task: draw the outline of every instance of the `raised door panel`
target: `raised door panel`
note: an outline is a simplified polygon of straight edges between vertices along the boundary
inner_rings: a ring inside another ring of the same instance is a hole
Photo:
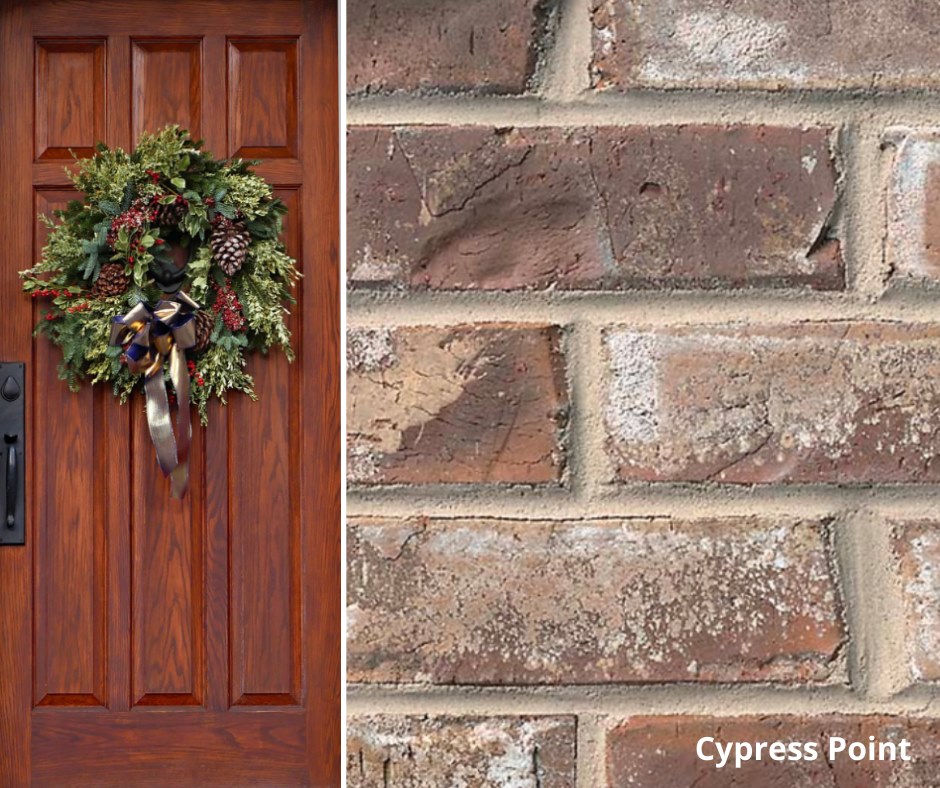
[[[293,38],[232,38],[228,40],[228,87],[229,155],[246,158],[296,158],[298,149],[297,128],[297,40]]]
[[[202,429],[194,429],[190,466],[190,492],[182,501],[170,498],[168,481],[164,478],[157,464],[144,410],[143,395],[134,395],[130,405],[133,409],[131,450],[134,478],[131,519],[132,699],[137,706],[198,705],[203,704],[205,679],[204,580],[204,486]]]
[[[156,131],[169,124],[177,124],[186,129],[197,139],[202,135],[202,40],[198,38],[179,39],[173,38],[134,38],[132,42],[132,111],[133,139],[135,143],[144,131]]]
[[[61,353],[45,337],[34,342],[34,383],[42,395],[33,397],[35,447],[33,457],[47,458],[45,462],[32,462],[34,535],[34,704],[41,706],[93,706],[106,704],[107,640],[105,522],[95,514],[100,510],[105,445],[102,437],[103,393],[86,386],[74,394],[58,379],[57,368]],[[36,214],[48,216],[79,196],[75,191],[63,189],[34,191]],[[35,255],[37,260],[49,231],[37,220],[34,232]],[[42,319],[44,309],[37,305],[34,309],[35,319]]]
[[[35,43],[35,158],[39,161],[51,159],[71,159],[72,155],[85,156],[92,154],[95,143],[105,138],[107,117],[105,99],[106,39],[38,39]]]
[[[229,405],[232,480],[230,489],[231,621],[231,696],[233,705],[289,705],[301,703],[302,678],[300,500],[300,370],[277,351],[265,357],[254,356],[248,364],[261,398],[256,403],[240,396]],[[289,208],[282,238],[289,253],[300,260],[299,188],[283,188],[275,191]],[[288,323],[294,337],[294,350],[300,356],[299,321],[292,315]],[[301,306],[299,289],[293,314],[299,314]]]

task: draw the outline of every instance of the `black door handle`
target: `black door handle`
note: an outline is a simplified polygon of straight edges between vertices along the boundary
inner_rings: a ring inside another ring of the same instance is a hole
[[[0,526],[0,547],[25,544],[25,535],[27,504],[26,495],[27,459],[26,455],[28,438],[26,426],[26,414],[25,403],[27,392],[24,363],[18,362],[0,362],[0,434],[4,437],[0,445],[0,463],[2,467],[4,499],[0,502],[0,515],[2,519]]]
[[[4,440],[7,446],[6,471],[5,476],[6,480],[5,487],[6,503],[5,524],[8,529],[14,529],[16,522],[16,514],[19,485],[16,445],[18,435],[4,434]]]

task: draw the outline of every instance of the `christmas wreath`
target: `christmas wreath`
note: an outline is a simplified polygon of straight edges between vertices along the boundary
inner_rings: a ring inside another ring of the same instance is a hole
[[[185,493],[190,430],[189,403],[194,404],[205,424],[208,401],[214,396],[224,402],[232,389],[254,398],[253,380],[246,370],[245,352],[279,347],[292,359],[291,340],[285,319],[298,269],[278,239],[286,209],[267,183],[252,171],[253,161],[215,159],[184,131],[174,125],[158,133],[143,135],[133,153],[99,144],[93,157],[80,161],[70,177],[84,196],[51,217],[42,217],[50,232],[39,263],[21,274],[26,292],[49,301],[35,330],[62,348],[60,376],[75,391],[83,380],[110,384],[123,403],[141,382],[145,390],[150,429],[164,473],[174,474],[173,495]],[[177,448],[168,409],[177,403]]]

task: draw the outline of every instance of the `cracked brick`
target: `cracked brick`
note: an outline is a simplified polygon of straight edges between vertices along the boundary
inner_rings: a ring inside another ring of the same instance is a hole
[[[348,788],[421,788],[425,786],[490,786],[494,788],[575,788],[576,724],[573,716],[526,716],[522,717],[361,715],[348,718],[346,728],[347,748],[346,777]]]
[[[940,680],[940,564],[940,522],[927,520],[892,523],[893,547],[899,567],[904,615],[905,657],[911,679],[918,682],[934,682]]]
[[[898,128],[886,132],[885,143],[891,150],[891,167],[887,191],[887,224],[885,244],[885,254],[891,285],[936,286],[940,280],[940,182],[940,129],[915,130]]]
[[[592,80],[595,87],[611,89],[631,88],[824,89],[851,88],[869,91],[940,86],[940,57],[935,44],[940,25],[940,5],[919,0],[829,0],[796,4],[766,0],[592,0],[593,40]]]
[[[709,481],[746,484],[785,483],[934,483],[940,480],[940,408],[940,327],[883,322],[835,322],[772,326],[723,325],[649,329],[616,326],[605,331],[604,342],[609,372],[605,411],[608,452],[618,479],[632,481]]]
[[[347,89],[352,94],[410,91],[432,92],[523,93],[531,87],[537,76],[543,53],[550,44],[557,16],[554,0],[477,0],[468,4],[465,0],[399,0],[395,2],[378,2],[374,0],[350,0],[347,6]]]
[[[364,484],[415,483],[475,483],[556,484],[561,482],[565,460],[563,433],[567,415],[567,395],[560,328],[541,325],[489,324],[434,328],[361,329],[349,332],[347,390],[348,480]]]
[[[362,127],[348,131],[348,272],[351,285],[458,290],[567,289],[572,290],[760,288],[803,287],[826,290],[844,288],[844,274],[839,241],[832,222],[840,196],[830,129],[753,126],[594,127],[590,128]]]
[[[839,679],[845,636],[839,598],[830,563],[826,522],[786,518],[662,519],[629,518],[576,521],[523,521],[503,519],[425,519],[359,518],[348,524],[347,675],[350,682],[490,685],[631,682],[745,682],[822,683]]]

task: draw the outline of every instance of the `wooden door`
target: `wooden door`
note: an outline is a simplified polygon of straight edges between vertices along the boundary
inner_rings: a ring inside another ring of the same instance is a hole
[[[336,7],[327,1],[165,0],[0,0],[0,360],[27,362],[28,426],[26,547],[0,546],[0,786],[338,785],[339,781],[339,627],[338,95]],[[291,320],[299,359],[290,365],[279,353],[252,361],[260,402],[235,396],[227,408],[213,407],[208,428],[195,427],[190,496],[174,502],[153,458],[141,400],[122,407],[103,386],[70,393],[56,377],[57,349],[30,335],[39,308],[20,292],[17,273],[37,257],[45,236],[34,216],[60,206],[75,195],[62,171],[72,155],[88,156],[98,140],[129,149],[142,131],[160,128],[176,122],[203,138],[213,154],[262,159],[259,169],[289,207],[284,240],[305,274]]]

